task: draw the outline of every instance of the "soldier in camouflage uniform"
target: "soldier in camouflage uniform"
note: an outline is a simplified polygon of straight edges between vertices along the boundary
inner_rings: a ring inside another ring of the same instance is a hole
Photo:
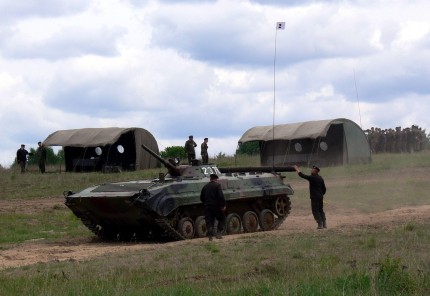
[[[188,159],[188,163],[191,164],[192,164],[192,160],[196,158],[195,151],[195,147],[198,145],[194,142],[192,134],[190,135],[188,140],[185,143],[184,149],[187,155]]]
[[[395,151],[397,153],[401,153],[402,151],[402,145],[403,137],[400,125],[399,127],[396,127],[395,136],[395,144],[396,142],[395,148],[396,146]]]
[[[201,145],[201,150],[202,164],[208,164],[208,147],[207,142],[208,144],[208,138],[204,138],[204,142]]]
[[[39,159],[38,163],[40,171],[42,174],[45,173],[45,165],[47,154],[46,149],[44,145],[44,144],[39,141],[38,144],[37,154],[39,158]]]
[[[373,127],[364,131],[366,135],[372,153],[400,153],[405,152],[409,153],[421,151],[425,149],[428,142],[427,134],[418,125],[412,125],[411,128],[402,129],[400,126],[393,129],[392,128],[383,130],[382,129]]]

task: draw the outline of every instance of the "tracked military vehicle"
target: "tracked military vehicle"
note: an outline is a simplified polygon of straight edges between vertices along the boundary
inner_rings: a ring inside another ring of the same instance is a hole
[[[147,147],[142,145],[145,150],[160,161],[168,170],[167,174],[160,174],[157,179],[120,182],[103,184],[88,188],[78,193],[70,191],[65,192],[65,203],[82,222],[86,227],[103,240],[117,240],[126,241],[134,239],[141,240],[166,238],[180,240],[204,237],[206,233],[206,226],[204,216],[204,209],[200,199],[200,193],[203,186],[209,182],[209,175],[213,173],[218,174],[227,205],[226,216],[225,234],[236,234],[244,232],[267,231],[277,229],[287,217],[291,208],[290,197],[294,192],[290,185],[283,183],[284,176],[277,172],[295,171],[293,167],[271,167],[219,168],[215,164],[202,165],[197,161],[192,165],[178,165],[172,160],[165,160]]]

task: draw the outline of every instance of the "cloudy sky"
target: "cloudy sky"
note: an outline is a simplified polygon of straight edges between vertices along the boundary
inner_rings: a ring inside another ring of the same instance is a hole
[[[54,131],[90,127],[139,127],[147,129],[156,137],[161,151],[167,146],[182,145],[191,133],[199,145],[204,137],[209,137],[209,153],[211,157],[220,152],[232,155],[242,134],[252,126],[278,124],[337,118],[349,118],[365,129],[375,126],[383,128],[406,127],[415,124],[430,131],[430,2],[426,0],[329,0],[325,1],[269,0],[170,1],[108,0],[40,0],[12,1],[0,0],[0,164],[5,167],[11,164],[21,143],[34,148]],[[285,22],[285,30],[276,30],[276,22]]]

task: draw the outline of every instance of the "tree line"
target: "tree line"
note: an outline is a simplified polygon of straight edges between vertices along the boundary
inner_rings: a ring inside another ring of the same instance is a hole
[[[46,151],[46,164],[49,165],[53,165],[60,164],[64,163],[64,151],[65,150],[61,149],[56,153],[55,153],[52,147],[45,147]],[[33,148],[30,148],[29,153],[28,159],[27,161],[28,165],[37,165],[40,157],[38,154],[37,149]],[[15,158],[15,162],[16,164],[16,160]]]

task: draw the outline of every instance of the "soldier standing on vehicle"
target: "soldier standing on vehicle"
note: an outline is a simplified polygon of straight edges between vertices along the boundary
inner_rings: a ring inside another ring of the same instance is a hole
[[[204,206],[205,218],[207,231],[207,235],[210,241],[212,241],[215,219],[218,221],[216,237],[218,239],[222,239],[222,232],[224,228],[225,221],[225,217],[224,213],[226,209],[226,204],[223,192],[221,186],[218,182],[218,176],[215,174],[210,174],[210,182],[205,185],[201,190],[200,199]]]
[[[326,217],[323,208],[323,199],[326,192],[326,188],[324,180],[319,174],[320,170],[316,165],[312,167],[311,175],[306,175],[301,172],[297,165],[294,165],[294,168],[300,177],[305,179],[309,181],[309,187],[311,203],[312,214],[318,225],[317,229],[327,228]]]
[[[208,144],[208,138],[204,138],[204,142],[201,145],[201,150],[202,164],[208,164],[208,147],[207,142]]]
[[[188,140],[185,143],[185,144],[184,148],[186,153],[187,153],[188,161],[189,164],[192,164],[192,160],[195,159],[195,147],[198,145],[194,142],[192,134],[190,135]]]

